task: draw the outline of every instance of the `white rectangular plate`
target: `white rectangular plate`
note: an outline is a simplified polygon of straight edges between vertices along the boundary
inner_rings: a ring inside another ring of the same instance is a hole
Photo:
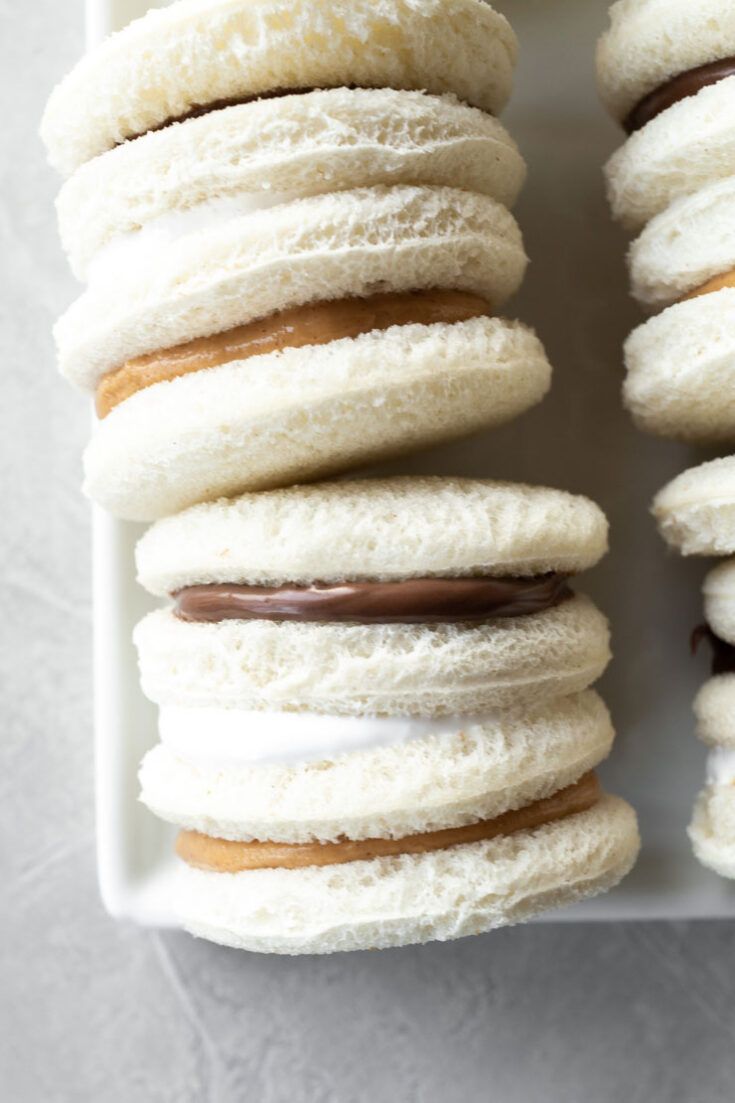
[[[606,0],[576,0],[563,6],[512,0],[496,4],[511,20],[523,45],[517,93],[505,119],[529,162],[529,180],[517,213],[534,263],[512,310],[539,329],[557,371],[552,396],[536,411],[503,430],[411,460],[400,469],[491,476],[555,485],[587,493],[605,506],[613,523],[613,554],[583,585],[612,618],[617,659],[600,686],[618,724],[619,739],[612,761],[602,770],[608,788],[628,796],[639,811],[645,846],[637,869],[615,892],[549,918],[581,920],[735,917],[735,887],[702,869],[693,859],[685,832],[694,796],[702,781],[704,755],[692,736],[691,700],[705,673],[704,663],[687,658],[687,633],[700,616],[698,590],[701,567],[667,557],[647,515],[649,497],[664,481],[700,458],[685,449],[637,435],[619,405],[620,342],[641,317],[626,301],[623,265],[624,239],[611,228],[602,193],[601,165],[619,139],[593,95],[593,40],[605,24]],[[150,604],[134,579],[133,546],[143,528],[117,522],[94,510],[94,548],[96,775],[99,877],[103,899],[109,913],[148,925],[172,925],[169,903],[173,832],[137,803],[137,771],[140,758],[156,739],[156,711],[141,695],[130,633]],[[136,0],[86,0],[89,45],[154,5]]]

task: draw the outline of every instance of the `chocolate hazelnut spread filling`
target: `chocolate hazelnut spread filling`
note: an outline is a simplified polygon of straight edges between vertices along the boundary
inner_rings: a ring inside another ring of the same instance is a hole
[[[336,87],[354,90],[376,86],[348,84],[331,86],[280,88],[243,96],[224,98],[212,101],[207,104],[194,104],[186,111],[176,116],[172,116],[145,131],[132,135],[122,141],[118,145],[134,141],[148,133],[153,133],[183,122],[231,107],[253,103],[262,100],[268,100],[293,96],[307,95],[316,91],[325,91]],[[408,89],[394,89],[398,91]]]
[[[705,623],[695,628],[690,637],[690,643],[692,654],[696,653],[703,641],[707,642],[712,650],[712,661],[711,672],[713,676],[724,674],[735,673],[735,646],[723,640]]]
[[[185,587],[175,595],[175,615],[184,621],[214,623],[232,619],[251,619],[306,622],[375,624],[450,623],[529,615],[550,609],[573,596],[566,577],[558,573],[534,578],[426,578],[384,582],[377,581],[297,586],[261,587],[236,584],[208,584]]]
[[[312,88],[282,88],[239,97],[222,98],[209,103],[192,105],[187,111],[177,116],[172,116],[145,132],[132,136],[124,141],[133,141],[147,133],[153,133],[183,122],[231,107],[243,105],[262,100],[282,98],[293,95],[306,95],[318,89]]]
[[[312,866],[325,866],[389,856],[420,854],[493,839],[523,831],[530,831],[588,810],[598,802],[602,794],[595,772],[589,772],[574,784],[526,807],[486,820],[462,827],[412,835],[399,839],[344,840],[334,843],[291,844],[268,842],[246,842],[218,839],[192,831],[182,831],[177,838],[176,853],[190,866],[207,871],[229,873],[271,868],[296,869]]]
[[[321,345],[375,331],[384,331],[394,326],[445,324],[452,324],[492,314],[492,308],[486,300],[472,293],[449,290],[426,290],[401,293],[390,293],[298,306],[213,336],[200,338],[174,347],[135,358],[103,376],[97,385],[96,406],[98,416],[103,419],[119,404],[141,389],[198,371],[290,348]]]
[[[700,92],[703,88],[735,75],[735,56],[700,66],[676,75],[641,99],[624,120],[623,126],[629,135],[642,128],[664,111],[675,104]]]

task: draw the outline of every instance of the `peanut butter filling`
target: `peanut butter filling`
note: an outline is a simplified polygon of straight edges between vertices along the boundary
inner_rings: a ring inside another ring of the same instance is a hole
[[[177,838],[176,853],[190,866],[210,872],[233,873],[271,868],[293,869],[341,864],[380,857],[425,853],[535,829],[589,809],[601,798],[601,790],[595,773],[591,771],[574,784],[542,800],[492,819],[461,827],[413,835],[399,839],[344,840],[334,843],[291,844],[268,842],[247,842],[218,839],[193,831],[182,831]]]
[[[680,301],[684,301],[719,291],[726,288],[735,288],[735,268],[726,273],[712,278],[699,287],[683,296]]]
[[[448,290],[385,294],[298,306],[213,336],[200,338],[171,348],[132,359],[102,377],[97,385],[96,406],[98,416],[103,419],[116,406],[142,389],[195,372],[286,349],[327,344],[331,342],[393,327],[415,324],[430,325],[439,323],[452,324],[492,314],[488,301],[475,294]]]

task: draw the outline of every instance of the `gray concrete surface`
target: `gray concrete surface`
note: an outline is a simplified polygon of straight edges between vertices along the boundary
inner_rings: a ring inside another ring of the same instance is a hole
[[[455,944],[327,959],[282,960],[240,955],[173,934],[162,935],[112,923],[99,906],[95,882],[91,759],[89,513],[78,492],[79,451],[87,430],[86,404],[55,378],[49,326],[75,291],[54,235],[52,200],[58,183],[46,168],[35,131],[47,89],[81,51],[81,4],[38,0],[22,5],[0,0],[0,80],[3,92],[3,155],[0,167],[0,338],[4,389],[0,412],[4,522],[0,529],[4,573],[0,651],[3,716],[0,780],[2,879],[0,1011],[0,1098],[17,1103],[57,1100],[132,1103],[257,1100],[266,1103],[364,1103],[387,1099],[431,1103],[478,1098],[500,1103],[730,1103],[735,1095],[734,926],[722,923],[529,927]],[[571,1],[521,0],[504,5],[530,43],[536,21],[555,7],[560,13],[560,33],[569,34]],[[591,37],[604,5],[589,0],[577,39],[566,42],[569,64],[590,68]],[[543,194],[539,175],[554,168],[537,163],[521,212],[533,235]],[[548,272],[540,262],[522,304],[528,321],[542,305]],[[519,128],[533,125],[521,68],[516,119]],[[609,292],[626,326],[621,274]],[[579,149],[590,174],[603,149]],[[594,194],[591,209],[604,230],[602,196]],[[695,579],[671,566],[671,584]],[[559,401],[573,401],[562,372]],[[646,703],[655,721],[654,687],[648,685]],[[658,669],[662,689],[679,677]],[[621,513],[625,494],[611,503]],[[545,79],[558,80],[551,64]]]

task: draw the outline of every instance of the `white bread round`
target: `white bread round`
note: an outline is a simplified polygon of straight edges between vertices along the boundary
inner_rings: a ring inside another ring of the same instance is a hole
[[[131,358],[218,333],[302,304],[391,292],[441,288],[471,291],[485,297],[496,310],[520,286],[527,262],[518,225],[505,207],[490,198],[451,188],[400,186],[363,189],[311,197],[260,212],[256,218],[246,215],[182,237],[160,252],[155,264],[121,270],[114,281],[92,285],[57,322],[56,333],[61,373],[83,389],[94,389],[101,375]]]
[[[701,863],[723,877],[735,879],[735,785],[708,785],[701,791],[694,808],[693,818],[689,828],[689,835],[695,855]]]
[[[666,485],[654,499],[653,509],[661,534],[667,542],[685,556],[692,555],[721,556],[735,554],[735,455],[708,462],[686,471]]]
[[[420,0],[301,0],[296,7],[291,0],[181,0],[132,23],[84,58],[51,94],[40,129],[53,165],[66,176],[86,161],[124,141],[181,116],[196,107],[283,90],[352,86],[403,88],[455,94],[461,99],[497,115],[510,95],[518,44],[507,20],[481,0]]]
[[[721,563],[710,571],[705,578],[703,588],[706,620],[718,637],[735,645],[735,558]]]
[[[428,625],[311,623],[232,620],[215,623],[188,623],[178,619],[170,609],[160,609],[146,616],[135,629],[144,693],[157,704],[187,707],[210,706],[278,711],[289,710],[338,715],[404,715],[429,716],[464,715],[537,703],[583,690],[599,678],[610,659],[608,622],[587,597],[579,595],[555,607],[534,615],[472,623]]]
[[[195,373],[147,388],[127,399],[98,424],[85,456],[86,493],[115,515],[134,520],[154,520],[200,502],[243,492],[302,482],[462,436],[510,420],[542,399],[550,385],[551,369],[539,340],[527,327],[500,319],[478,318],[463,323],[397,327],[323,345],[287,350]]]
[[[137,580],[154,595],[167,596],[188,585],[222,582],[267,585],[373,580],[480,575],[527,577],[554,572],[576,573],[594,566],[607,550],[608,524],[600,508],[586,498],[563,491],[490,480],[422,476],[348,481],[300,486],[202,505],[153,525],[136,545]]]
[[[672,306],[634,330],[625,342],[626,379],[624,385],[625,402],[639,428],[657,435],[703,445],[735,443],[735,289],[725,288]]]
[[[735,749],[735,674],[720,674],[709,679],[700,689],[694,704],[694,710],[697,721],[697,736],[706,744],[711,747],[721,746]]]
[[[702,65],[735,56],[735,9],[727,0],[629,0],[619,0],[610,7],[610,27],[600,39],[597,54],[598,86],[603,102],[614,117],[622,121],[641,99],[665,83],[672,77]]]
[[[336,89],[233,106],[145,135],[83,165],[64,186],[57,201],[61,237],[75,273],[83,279],[94,256],[122,238],[130,248],[142,248],[141,228],[149,228],[154,243],[179,234],[198,217],[205,221],[212,202],[247,200],[260,205],[323,193],[384,184],[444,185],[488,195],[506,206],[512,206],[525,179],[525,163],[514,141],[499,121],[485,112],[465,105],[450,95],[440,97],[388,89]]]
[[[159,818],[218,838],[294,842],[333,842],[341,839],[394,838],[467,825],[543,799],[577,781],[609,755],[614,735],[608,711],[596,693],[590,691],[528,710],[465,723],[458,717],[456,733],[411,740],[402,744],[341,755],[334,760],[282,765],[238,766],[197,763],[183,759],[162,743],[147,754],[140,770],[141,799]]]
[[[735,174],[735,76],[703,88],[700,92],[673,105],[631,136],[611,157],[605,168],[608,194],[614,217],[628,230],[638,232],[651,219],[681,197],[692,194],[709,183]]]
[[[678,200],[651,221],[631,247],[628,258],[633,294],[639,302],[653,308],[670,305],[686,294],[699,288],[712,278],[730,272],[735,266],[735,176],[709,184],[694,193]]]
[[[445,941],[520,922],[544,910],[569,904],[612,888],[632,869],[640,846],[635,812],[620,798],[605,796],[587,811],[531,831],[419,855],[380,858],[340,865],[293,870],[271,869],[229,874],[196,870],[182,864],[175,893],[175,908],[184,926],[194,934],[222,944],[260,952],[300,954],[384,948],[434,940]]]

